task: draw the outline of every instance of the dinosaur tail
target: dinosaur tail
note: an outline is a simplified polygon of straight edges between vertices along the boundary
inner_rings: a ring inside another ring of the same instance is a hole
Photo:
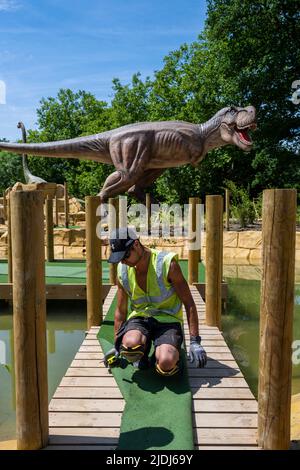
[[[111,163],[108,148],[104,139],[102,139],[97,136],[91,136],[87,137],[83,137],[67,140],[38,144],[14,143],[0,142],[0,150],[21,154],[25,154],[55,158],[69,158],[93,160],[104,163]]]

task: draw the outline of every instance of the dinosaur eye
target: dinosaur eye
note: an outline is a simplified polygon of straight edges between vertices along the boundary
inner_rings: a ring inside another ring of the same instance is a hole
[[[229,110],[229,111],[231,115],[235,115],[236,111],[236,109],[235,108],[231,106]]]

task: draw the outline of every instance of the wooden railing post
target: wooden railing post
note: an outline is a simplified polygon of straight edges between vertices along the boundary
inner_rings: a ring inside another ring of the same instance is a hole
[[[109,198],[109,214],[108,218],[109,234],[109,238],[113,230],[119,227],[119,199],[117,198]],[[117,264],[114,264],[110,263],[109,266],[109,270],[110,282],[112,285],[116,285],[117,279]]]
[[[229,212],[230,206],[230,191],[227,189],[225,189],[225,207],[226,217],[225,224],[225,228],[228,232],[229,228],[229,216],[230,210]]]
[[[222,268],[223,262],[223,198],[219,195],[206,196],[206,286],[205,291],[206,313],[206,324],[210,326],[216,326],[221,330],[221,307],[222,309],[221,298]]]
[[[41,191],[17,191],[10,194],[12,232],[13,274],[13,316],[15,360],[16,395],[16,426],[17,448],[21,450],[32,450],[46,447],[48,440],[48,392],[47,369],[46,328],[46,302],[44,248],[44,218],[43,209],[44,197]]]
[[[122,228],[127,228],[127,197],[125,196],[119,196],[119,227]]]
[[[188,246],[188,284],[198,283],[198,271],[200,252],[199,254],[200,249],[191,249],[193,248],[192,244],[194,244],[196,240],[195,234],[197,230],[201,230],[200,224],[197,228],[197,220],[198,218],[198,223],[200,222],[199,217],[197,218],[197,210],[200,211],[200,199],[196,197],[189,198],[189,210],[188,233],[188,237],[189,241]]]
[[[147,230],[149,236],[151,233],[151,197],[150,193],[146,193],[146,206],[147,224]]]
[[[7,244],[7,249],[8,269],[8,283],[12,283],[13,282],[13,278],[12,257],[12,250],[11,229],[11,202],[10,198],[11,194],[11,191],[8,192],[7,209],[7,225],[8,229]]]
[[[64,182],[64,202],[65,220],[65,228],[68,228],[69,226],[69,204],[68,187],[67,182]]]
[[[54,261],[54,234],[53,213],[53,200],[51,197],[47,196],[45,200],[45,204],[46,226],[46,257],[47,261]]]
[[[292,331],[293,325],[294,291],[295,257],[296,207],[296,190],[290,189],[272,189],[263,191],[263,201],[262,262],[263,266],[261,290],[260,319],[260,348],[259,371],[258,406],[258,444],[264,449],[275,450],[288,449],[290,445],[290,420],[292,364],[291,357]]]
[[[96,214],[98,208],[100,204],[100,198],[97,196],[89,196],[85,198],[86,206],[86,258],[87,280],[87,326],[88,330],[93,326],[99,326],[102,322],[102,281],[101,248],[101,239],[97,235],[97,228],[98,218],[101,219]]]

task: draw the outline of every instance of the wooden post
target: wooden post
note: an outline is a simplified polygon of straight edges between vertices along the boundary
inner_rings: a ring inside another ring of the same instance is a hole
[[[8,192],[7,209],[7,224],[8,230],[7,245],[7,249],[8,269],[8,283],[12,283],[13,282],[13,278],[12,257],[12,250],[11,229],[11,206],[10,201],[11,192],[12,191]]]
[[[127,228],[127,197],[125,196],[119,196],[119,227],[123,228]]]
[[[114,229],[118,228],[119,224],[119,199],[117,198],[109,198],[109,213],[108,217],[109,233],[109,237]],[[116,285],[117,277],[117,264],[114,264],[110,263],[109,266],[110,282],[112,285]]]
[[[4,224],[7,219],[7,206],[6,191],[4,191],[3,194],[3,204],[4,220]]]
[[[59,202],[58,204],[58,197],[59,196],[55,195],[55,225],[57,228],[59,224],[59,220],[58,213],[59,213],[58,206]]]
[[[93,326],[99,326],[102,322],[102,276],[101,253],[101,238],[98,237],[96,232],[98,220],[98,216],[96,216],[96,211],[100,204],[100,198],[97,196],[89,196],[85,198],[86,206],[86,258],[87,280],[87,326],[88,330]]]
[[[221,292],[223,253],[223,198],[219,195],[206,196],[206,290],[205,294],[206,308],[206,324],[210,326],[217,326],[220,330],[221,326]]]
[[[54,237],[53,228],[54,230],[53,223],[53,199],[48,196],[46,197],[45,204],[46,226],[46,257],[47,261],[54,261]]]
[[[290,444],[291,377],[292,373],[291,349],[292,339],[294,296],[295,255],[296,209],[296,189],[273,189],[263,191],[263,204],[262,261],[263,266],[261,290],[260,319],[260,348],[259,371],[258,408],[258,443],[263,449],[276,450],[284,450],[289,448]]]
[[[64,203],[65,221],[65,228],[68,228],[69,226],[69,202],[68,189],[67,182],[64,182]]]
[[[147,219],[148,235],[152,234],[151,233],[151,197],[149,193],[146,193],[146,209]]]
[[[191,197],[193,198],[189,198],[189,212],[188,231],[188,235],[189,245],[194,244],[196,240],[195,232],[198,230],[200,231],[200,227],[201,226],[197,227],[197,209],[199,211],[200,198],[196,197]],[[199,254],[199,249],[190,249],[193,248],[189,246],[188,251],[188,283],[191,284],[198,282],[198,276]],[[200,222],[199,217],[198,222]]]
[[[46,303],[44,253],[44,222],[43,209],[44,197],[41,191],[17,191],[11,193],[12,247],[13,257],[13,277],[14,281],[13,296],[13,318],[15,353],[16,401],[16,426],[17,448],[21,450],[32,450],[46,447],[48,440],[48,393],[47,370],[46,329]]]
[[[228,189],[225,189],[225,209],[226,215],[225,228],[228,232],[229,228],[229,217],[230,199],[230,193]]]

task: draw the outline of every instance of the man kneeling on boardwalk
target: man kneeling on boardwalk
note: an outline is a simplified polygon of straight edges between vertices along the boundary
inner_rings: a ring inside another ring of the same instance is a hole
[[[187,314],[190,337],[190,361],[195,363],[197,367],[205,367],[207,360],[206,353],[202,346],[199,331],[197,310],[188,285],[177,261],[177,254],[169,252],[160,252],[142,245],[133,229],[120,228],[113,231],[110,240],[111,254],[108,260],[111,263],[118,263],[117,272],[117,304],[114,321],[115,341],[115,348],[105,355],[105,362],[107,366],[118,366],[121,357],[140,369],[147,368],[153,360],[157,374],[164,376],[170,376],[176,374],[180,369],[179,353],[183,338],[183,319],[182,304],[184,304]],[[148,357],[153,340],[155,351],[150,361]],[[130,303],[130,310],[128,314],[128,298]]]

